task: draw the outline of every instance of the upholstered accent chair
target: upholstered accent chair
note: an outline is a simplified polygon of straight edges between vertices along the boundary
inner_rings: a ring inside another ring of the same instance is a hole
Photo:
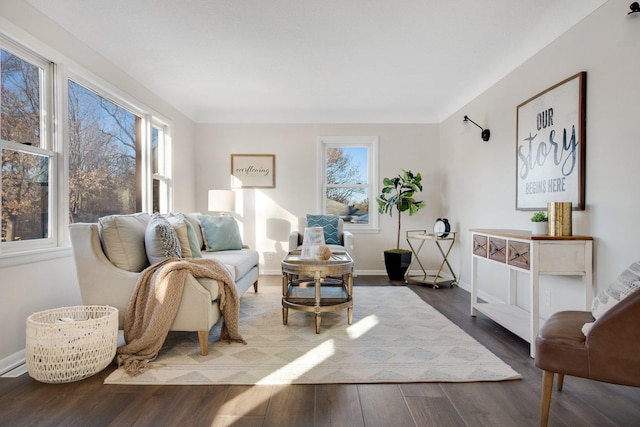
[[[352,233],[344,229],[344,223],[342,219],[336,216],[328,215],[307,215],[307,217],[300,217],[298,220],[298,228],[290,233],[289,240],[289,252],[300,248],[303,242],[304,229],[308,226],[317,225],[313,222],[308,222],[308,220],[315,221],[319,224],[324,223],[325,241],[330,250],[334,251],[339,250],[346,251],[353,257],[355,248],[354,237]],[[336,221],[332,224],[330,224],[331,221]],[[330,225],[326,225],[328,221]]]
[[[554,374],[558,374],[557,389],[562,391],[564,375],[580,377],[610,383],[640,387],[640,291],[633,290],[615,303],[611,303],[611,294],[605,299],[610,307],[595,319],[593,311],[564,311],[553,314],[540,329],[535,343],[536,347],[535,365],[543,370],[540,426],[547,426],[553,385]],[[598,304],[596,299],[594,310]]]

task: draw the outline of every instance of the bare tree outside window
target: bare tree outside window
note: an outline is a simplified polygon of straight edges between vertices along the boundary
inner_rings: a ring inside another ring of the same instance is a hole
[[[48,226],[49,214],[49,171],[51,155],[39,148],[46,144],[41,143],[41,103],[42,68],[6,50],[2,49],[0,53],[0,137],[4,142],[1,151],[1,167],[0,171],[2,192],[0,202],[2,209],[1,242],[47,238],[49,234]]]
[[[368,191],[368,173],[367,169],[368,149],[364,147],[326,147],[326,190],[325,213],[335,214],[347,221],[364,224],[368,223],[369,196]]]
[[[138,131],[141,119],[131,112],[90,90],[70,80],[68,85],[69,149],[69,222],[95,222],[101,216],[112,214],[129,214],[141,210],[139,192],[137,191],[140,173],[137,163]]]

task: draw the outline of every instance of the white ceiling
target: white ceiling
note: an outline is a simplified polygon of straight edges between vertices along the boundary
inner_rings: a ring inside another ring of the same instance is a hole
[[[603,4],[605,0],[182,0],[27,0],[32,5],[196,122],[265,122],[438,123],[467,103]]]

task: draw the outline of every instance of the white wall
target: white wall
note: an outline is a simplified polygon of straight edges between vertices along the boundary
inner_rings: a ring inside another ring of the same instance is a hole
[[[445,212],[462,232],[459,249],[454,255],[454,265],[460,270],[462,282],[469,283],[471,247],[469,228],[504,228],[529,229],[531,212],[515,211],[515,158],[516,106],[538,93],[580,71],[587,71],[586,211],[573,211],[573,234],[594,236],[594,261],[597,290],[604,289],[626,266],[640,258],[640,228],[637,223],[637,213],[640,209],[637,186],[640,181],[640,143],[638,122],[640,115],[640,87],[637,83],[640,72],[640,17],[627,17],[629,1],[611,0],[494,86],[443,122],[440,127],[442,184]],[[575,279],[545,279],[541,286],[551,291],[552,307],[541,307],[545,312],[566,308],[581,308],[580,282]],[[500,296],[497,284],[504,279],[503,273],[485,266],[481,273],[481,290]],[[465,114],[492,131],[489,143],[481,141],[478,129],[461,122]],[[631,40],[634,44],[628,47],[622,41],[632,31]]]
[[[205,213],[207,189],[230,189],[230,154],[276,154],[276,187],[272,189],[250,189],[238,190],[238,218],[244,227],[244,242],[260,252],[262,273],[280,274],[280,261],[288,249],[288,242],[267,239],[266,224],[274,218],[288,222],[291,229],[297,228],[297,217],[319,212],[318,202],[319,184],[317,180],[318,154],[316,137],[321,136],[379,136],[379,162],[380,182],[384,176],[394,176],[403,169],[422,173],[424,190],[420,197],[427,202],[427,207],[412,217],[403,215],[403,229],[430,227],[441,212],[438,126],[419,124],[235,124],[199,124],[197,133],[196,188],[196,208]],[[381,232],[373,234],[356,234],[355,269],[360,273],[384,272],[382,251],[395,246],[396,235],[395,220],[385,216],[380,219]]]
[[[154,94],[116,68],[97,53],[88,48],[34,9],[25,1],[16,0],[9,2],[3,2],[0,11],[0,31],[60,65],[61,69],[86,70],[92,75],[107,82],[121,92],[153,109],[159,114],[172,122],[174,154],[173,160],[174,194],[174,210],[191,211],[194,207],[195,193],[193,184],[195,179],[193,168],[194,156],[195,124]],[[32,262],[0,268],[0,369],[3,361],[25,348],[25,318],[33,312],[56,307],[81,304],[80,295],[71,250],[57,251],[60,257],[46,261]]]

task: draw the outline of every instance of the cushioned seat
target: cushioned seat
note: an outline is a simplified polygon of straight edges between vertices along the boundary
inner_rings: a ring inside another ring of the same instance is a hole
[[[564,374],[610,383],[632,386],[640,386],[640,319],[640,291],[637,291],[640,263],[635,263],[620,276],[617,281],[599,295],[594,302],[593,311],[564,311],[553,314],[541,327],[535,342],[536,348],[535,366],[543,370],[543,379],[541,405],[541,426],[547,425],[551,400],[554,374],[558,374],[557,389],[562,390]],[[602,311],[597,308],[605,306],[606,310]]]
[[[331,251],[346,251],[353,257],[355,248],[354,237],[351,232],[344,230],[344,221],[340,218],[336,218],[337,227],[330,231],[330,233],[335,234],[334,240],[325,238],[326,245],[328,246]],[[303,235],[305,227],[307,227],[307,217],[319,217],[322,215],[309,215],[306,217],[300,217],[298,221],[298,230],[291,231],[289,238],[289,251],[300,249],[303,242]],[[325,236],[328,234],[325,230]]]
[[[212,258],[221,262],[227,266],[234,280],[243,277],[259,263],[259,255],[257,251],[245,248],[238,250],[228,250],[202,253],[203,258]]]

